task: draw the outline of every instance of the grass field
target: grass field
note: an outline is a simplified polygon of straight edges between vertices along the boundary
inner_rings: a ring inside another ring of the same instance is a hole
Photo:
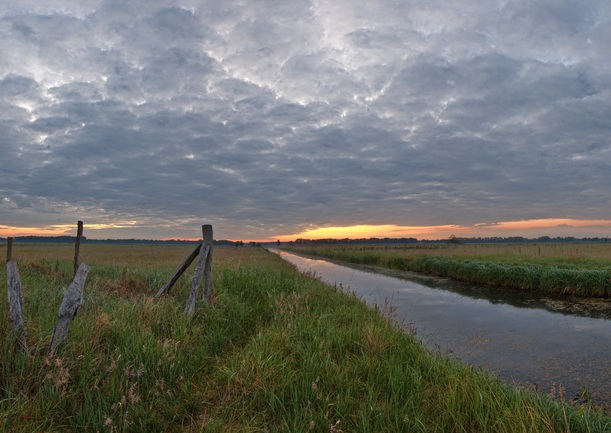
[[[538,244],[477,244],[383,245],[294,245],[287,248],[292,251],[354,263],[383,267],[396,270],[411,271],[451,278],[472,283],[523,290],[534,290],[559,294],[592,297],[608,297],[611,292],[611,246],[604,243],[542,243]]]
[[[395,328],[383,311],[371,310],[360,301],[294,269],[274,255],[260,248],[215,248],[213,258],[215,298],[209,306],[198,304],[194,315],[187,317],[182,314],[190,286],[192,268],[167,297],[154,301],[156,291],[192,250],[191,246],[127,246],[82,244],[81,260],[92,267],[85,290],[85,302],[72,325],[68,339],[53,356],[48,349],[63,290],[72,280],[72,246],[15,244],[13,257],[18,263],[24,293],[26,325],[30,354],[19,353],[9,332],[7,304],[0,311],[0,432],[463,432],[611,432],[611,418],[588,406],[570,407],[558,389],[553,396],[507,386],[494,377],[426,350],[414,337]],[[2,293],[6,293],[6,272],[0,270]]]

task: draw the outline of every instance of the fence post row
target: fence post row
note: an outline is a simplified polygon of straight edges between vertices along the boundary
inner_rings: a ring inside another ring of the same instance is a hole
[[[51,353],[66,338],[70,324],[76,316],[78,310],[83,304],[83,292],[89,268],[85,263],[78,266],[80,245],[82,237],[83,227],[82,221],[78,221],[78,230],[75,248],[75,255],[74,259],[75,273],[73,281],[65,293],[58,315],[58,323],[54,329],[51,344]],[[16,337],[21,348],[26,352],[28,351],[23,313],[23,296],[17,263],[12,258],[13,237],[8,237],[7,242],[7,277],[9,312],[9,319],[11,327],[11,331]]]
[[[208,304],[213,296],[212,269],[213,230],[211,225],[202,225],[203,239],[156,295],[156,299],[168,292],[178,279],[195,259],[199,254],[199,258],[196,268],[191,291],[185,310],[185,314],[191,314],[194,310],[195,303],[200,284],[203,278],[204,284],[202,299]],[[83,290],[90,268],[85,264],[79,264],[80,247],[83,231],[83,221],[78,221],[74,260],[74,279],[64,295],[58,314],[58,322],[53,331],[50,349],[52,353],[62,341],[66,338],[70,325],[83,303]],[[9,309],[9,318],[11,330],[18,340],[20,347],[28,352],[23,314],[23,297],[17,264],[12,259],[13,238],[8,236],[6,262]]]

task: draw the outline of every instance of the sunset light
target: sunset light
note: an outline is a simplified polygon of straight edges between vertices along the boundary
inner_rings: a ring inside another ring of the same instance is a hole
[[[70,231],[76,231],[76,224],[73,226],[66,226],[62,225],[42,227],[19,227],[0,225],[0,237],[8,237],[31,236],[61,236],[70,234]]]
[[[542,236],[557,237],[574,237],[578,238],[611,237],[611,220],[581,220],[561,218],[509,221],[468,225],[404,226],[388,224],[384,225],[361,225],[332,227],[317,227],[292,234],[287,234],[262,238],[241,238],[214,234],[216,239],[224,239],[266,242],[279,240],[284,242],[302,239],[410,238],[434,240],[446,239],[453,235],[459,237],[514,237],[537,238]],[[122,239],[135,238],[134,231],[146,228],[135,221],[128,221],[115,224],[85,223],[84,228],[86,237],[93,239],[114,238]],[[76,223],[54,225],[43,227],[21,227],[0,225],[0,237],[39,236],[59,236],[76,234]],[[176,239],[193,241],[198,240],[199,227],[194,227],[187,236],[184,229],[174,235],[154,237],[139,237],[148,239],[171,240]],[[165,228],[171,233],[172,227]]]
[[[77,228],[76,220],[73,224],[61,224],[42,227],[24,227],[0,225],[0,237],[40,236],[56,236],[75,235]],[[113,224],[104,224],[98,223],[88,224],[84,222],[85,237],[97,238],[100,236],[95,236],[95,232],[103,232],[104,230],[117,229],[127,229],[136,227],[139,224],[135,221]],[[125,230],[125,237],[129,237],[129,232]]]
[[[336,239],[353,238],[392,238],[413,237],[419,239],[428,239],[432,240],[448,238],[452,235],[459,237],[508,237],[519,236],[529,238],[536,238],[541,236],[560,237],[606,237],[611,236],[611,220],[540,219],[535,220],[513,221],[490,223],[482,223],[470,225],[410,226],[388,225],[361,225],[342,227],[324,227],[311,229],[292,235],[277,236],[282,241],[288,241],[301,238],[306,239],[322,239],[331,238]]]

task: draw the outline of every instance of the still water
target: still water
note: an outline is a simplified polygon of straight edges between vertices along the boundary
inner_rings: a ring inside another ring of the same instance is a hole
[[[595,404],[611,404],[611,300],[569,302],[564,298],[475,287],[441,279],[429,278],[407,273],[380,273],[369,268],[343,266],[324,260],[304,257],[278,250],[270,250],[296,266],[301,271],[314,273],[318,278],[351,292],[370,305],[392,306],[394,315],[405,328],[411,330],[429,349],[452,355],[471,364],[496,373],[506,381],[546,392],[563,387],[567,399],[572,399],[586,391]]]

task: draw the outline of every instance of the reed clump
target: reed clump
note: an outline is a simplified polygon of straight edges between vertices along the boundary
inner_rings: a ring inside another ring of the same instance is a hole
[[[429,353],[413,336],[400,330],[385,314],[392,315],[392,306],[371,309],[354,297],[300,273],[273,254],[259,248],[214,250],[214,274],[215,298],[209,305],[198,304],[192,317],[182,314],[190,283],[186,274],[168,296],[155,301],[154,294],[192,248],[177,247],[162,252],[154,247],[117,246],[81,259],[91,265],[91,277],[85,289],[85,302],[74,321],[66,342],[52,355],[47,351],[64,285],[68,285],[70,277],[54,270],[70,269],[71,261],[49,248],[44,267],[48,271],[22,272],[29,353],[16,352],[8,327],[7,308],[0,309],[0,431],[7,432],[259,432],[269,431],[290,432],[605,432],[611,430],[611,419],[587,404],[576,408],[545,394],[509,387],[493,376],[436,353]],[[113,262],[113,253],[122,258]]]

